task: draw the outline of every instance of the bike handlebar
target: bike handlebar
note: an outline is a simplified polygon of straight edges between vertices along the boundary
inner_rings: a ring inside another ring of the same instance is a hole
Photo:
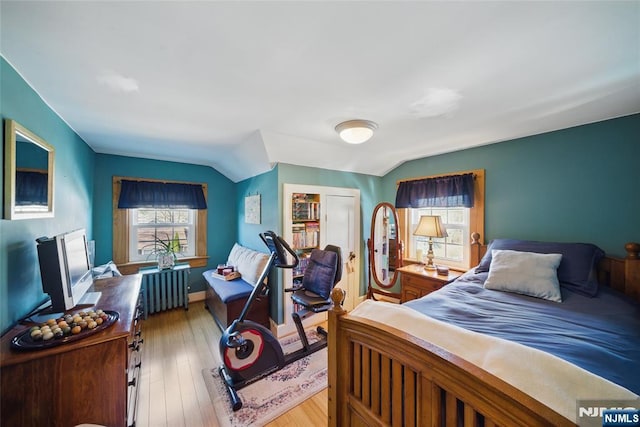
[[[297,266],[299,262],[299,258],[298,256],[285,240],[272,231],[268,231],[259,234],[260,237],[269,249],[271,253],[275,255],[274,266],[281,268],[293,268]],[[294,258],[291,264],[287,264],[287,258],[286,253],[288,253]]]

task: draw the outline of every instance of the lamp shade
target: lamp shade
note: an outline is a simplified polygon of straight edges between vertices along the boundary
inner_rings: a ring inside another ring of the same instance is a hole
[[[420,217],[419,223],[416,229],[413,234],[419,236],[442,238],[443,237],[447,237],[448,235],[445,228],[443,224],[440,216],[425,216]]]
[[[375,129],[377,129],[377,124],[367,120],[350,120],[341,123],[336,126],[335,129],[338,133],[343,141],[352,144],[359,144],[367,141],[372,137]]]

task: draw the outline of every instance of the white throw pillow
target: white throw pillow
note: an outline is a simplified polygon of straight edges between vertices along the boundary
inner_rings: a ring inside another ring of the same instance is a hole
[[[235,243],[229,255],[227,264],[235,267],[245,281],[252,285],[255,285],[264,269],[269,258],[268,254],[252,250]]]
[[[507,250],[492,250],[492,261],[484,287],[489,289],[517,293],[558,302],[562,302],[557,270],[562,258],[562,254],[545,254]]]

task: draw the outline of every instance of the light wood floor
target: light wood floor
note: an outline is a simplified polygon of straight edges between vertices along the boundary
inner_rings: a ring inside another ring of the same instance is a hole
[[[151,315],[143,324],[144,346],[142,356],[142,368],[136,426],[142,427],[171,426],[183,426],[187,427],[210,426],[215,427],[219,425],[202,375],[202,369],[216,367],[221,364],[218,349],[218,343],[221,333],[209,312],[204,309],[204,302],[192,302],[188,311],[176,309]],[[287,426],[326,426],[328,418],[327,393],[326,389],[267,425],[272,427]]]

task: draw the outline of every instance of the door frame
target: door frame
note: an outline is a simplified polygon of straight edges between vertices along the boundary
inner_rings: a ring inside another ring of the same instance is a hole
[[[288,243],[292,238],[291,193],[312,193],[320,195],[320,248],[331,242],[326,242],[326,201],[327,195],[344,196],[350,196],[354,198],[354,252],[356,256],[353,261],[354,271],[353,286],[357,295],[354,300],[360,302],[361,246],[362,231],[361,226],[361,212],[360,189],[353,188],[283,183],[282,236]],[[291,317],[292,309],[291,294],[283,292],[282,300],[283,316],[283,324],[272,325],[277,337],[282,337],[297,331]],[[327,319],[326,313],[318,313],[304,320],[303,325],[305,329],[323,322]],[[282,269],[282,289],[289,287],[292,282],[292,269]],[[347,261],[348,254],[342,254],[343,262]]]

